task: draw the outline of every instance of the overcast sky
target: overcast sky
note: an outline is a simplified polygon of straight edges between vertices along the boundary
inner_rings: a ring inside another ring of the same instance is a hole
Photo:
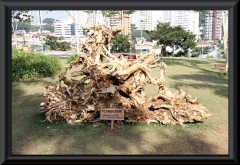
[[[46,18],[52,18],[56,20],[64,19],[66,20],[68,19],[68,15],[66,11],[64,10],[57,10],[51,11],[47,10],[43,10],[41,11],[42,15],[42,20]],[[164,17],[166,18],[167,16],[165,11],[162,16],[162,14],[160,11],[154,11],[154,15],[153,16],[154,18],[158,18],[163,16]]]
[[[46,18],[52,18],[56,20],[58,19],[61,20],[59,19],[63,19],[67,20],[68,19],[68,15],[66,11],[62,10],[49,11],[47,10],[42,10],[41,12],[42,16],[42,20]]]

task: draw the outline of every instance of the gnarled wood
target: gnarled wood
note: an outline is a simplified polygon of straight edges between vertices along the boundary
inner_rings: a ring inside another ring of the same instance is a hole
[[[47,101],[40,103],[40,110],[46,110],[46,120],[50,122],[65,120],[69,123],[99,122],[99,109],[112,107],[124,109],[125,113],[125,121],[134,123],[139,121],[149,123],[154,122],[171,125],[178,124],[182,125],[187,122],[202,121],[211,116],[208,109],[201,105],[198,99],[192,99],[187,92],[180,90],[174,94],[165,87],[165,79],[167,66],[163,61],[157,64],[156,56],[154,51],[144,54],[140,53],[139,58],[129,63],[126,58],[122,56],[118,58],[113,55],[104,46],[111,42],[112,37],[123,29],[119,27],[114,27],[110,28],[102,25],[82,27],[87,30],[87,38],[82,47],[83,53],[79,54],[77,59],[71,62],[69,66],[65,68],[59,76],[59,80],[54,86],[46,85],[46,90],[42,94]],[[144,92],[144,87],[148,84],[158,85],[159,89],[156,96],[147,96]],[[150,71],[155,67],[160,67],[160,73],[158,78],[150,76]],[[73,66],[79,67],[79,71],[69,72]],[[107,62],[101,61],[100,56],[106,57]],[[81,119],[77,120],[78,116]]]

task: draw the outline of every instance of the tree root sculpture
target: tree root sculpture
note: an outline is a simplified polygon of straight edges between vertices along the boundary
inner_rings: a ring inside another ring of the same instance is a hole
[[[178,124],[182,125],[185,123],[197,121],[203,121],[211,116],[208,109],[201,105],[198,99],[192,99],[190,95],[185,91],[181,90],[173,94],[164,86],[167,66],[164,62],[157,63],[156,56],[154,51],[144,54],[140,53],[138,58],[134,61],[129,61],[123,56],[117,58],[108,51],[104,46],[110,43],[113,36],[123,29],[119,27],[113,27],[111,28],[100,25],[96,25],[92,27],[88,26],[82,27],[88,31],[86,40],[82,47],[83,52],[79,54],[77,59],[71,62],[69,66],[65,68],[59,76],[59,79],[54,86],[46,85],[46,90],[42,94],[46,101],[40,104],[40,110],[46,111],[46,120],[50,122],[55,122],[61,120],[66,120],[69,124],[85,122],[99,122],[100,110],[103,108],[119,108],[123,109],[125,113],[124,118],[125,122],[144,122],[148,123],[153,122],[164,124],[173,125]],[[158,85],[159,89],[156,96],[147,96],[144,92],[144,87],[148,84]],[[160,73],[159,78],[153,78],[150,74],[151,68],[160,67]],[[80,70],[71,72],[72,67],[78,67]],[[101,61],[101,56],[105,57],[105,60]],[[181,101],[186,100],[185,103]]]

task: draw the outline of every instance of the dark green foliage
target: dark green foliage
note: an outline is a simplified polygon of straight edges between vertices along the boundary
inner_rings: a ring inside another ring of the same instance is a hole
[[[135,45],[133,44],[131,44],[131,47],[130,52],[132,53],[136,53]]]
[[[60,39],[58,37],[52,36],[47,35],[45,39],[46,43],[45,41],[45,44],[50,46],[51,50],[58,50],[65,51],[71,48],[70,43],[66,42],[67,41],[61,42],[57,41]]]
[[[133,30],[131,33],[131,39],[135,42],[137,37],[141,37],[141,30]],[[143,37],[148,41],[152,40],[151,39],[147,33],[143,30],[142,31],[142,37]]]
[[[219,50],[220,49],[224,49],[224,44],[222,43],[218,43]]]
[[[180,26],[171,27],[166,24],[161,24],[161,23],[157,25],[157,30],[147,31],[147,30],[144,32],[148,33],[150,38],[157,41],[157,44],[162,45],[163,45],[163,52],[167,52],[165,50],[167,46],[177,49],[181,49],[181,50],[178,54],[174,54],[172,50],[172,56],[187,56],[188,54],[189,48],[191,49],[195,47],[195,38],[196,36],[191,32],[185,30]],[[167,54],[162,54],[165,55]]]
[[[201,48],[201,52],[203,49],[203,53],[201,54],[208,54],[210,50],[210,47],[208,46]]]
[[[197,47],[193,48],[191,53],[191,57],[198,57],[200,54],[201,48]]]
[[[50,24],[54,24],[52,23],[56,20],[52,18],[45,18],[43,21],[43,23]]]
[[[69,58],[68,56],[67,63],[69,63],[77,59],[78,57],[78,55],[76,53],[71,56]]]
[[[16,26],[17,23],[17,29],[20,30],[26,30],[24,31],[29,32],[31,29],[32,28],[30,23],[26,22],[13,22],[13,26]]]
[[[60,59],[55,57],[43,55],[42,53],[25,52],[21,50],[13,49],[12,52],[12,81],[19,81],[37,78],[52,76],[56,74],[61,70],[61,66]]]
[[[60,50],[61,51],[65,51],[70,49],[71,47],[69,42],[63,41],[65,42],[60,42],[59,41],[58,46]]]
[[[50,24],[45,24],[47,25],[42,25],[43,30],[47,30],[51,32],[54,32],[54,26]]]
[[[122,52],[126,53],[127,52],[126,45],[128,41],[128,36],[121,34],[116,34],[112,40],[112,45],[113,43],[112,47],[111,52]]]
[[[50,46],[51,50],[57,50],[58,48],[58,38],[54,36],[51,36],[47,35],[45,39],[43,40],[45,40],[45,44]]]

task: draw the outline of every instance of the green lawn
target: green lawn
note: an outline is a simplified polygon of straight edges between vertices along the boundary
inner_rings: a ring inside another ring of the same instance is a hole
[[[213,116],[202,123],[196,123],[186,124],[186,127],[177,126],[168,126],[150,123],[149,125],[139,123],[132,125],[127,123],[119,124],[115,124],[115,128],[111,131],[109,125],[79,124],[68,125],[65,121],[54,123],[43,122],[46,115],[38,110],[41,102],[45,101],[41,94],[45,89],[45,84],[54,85],[58,78],[58,75],[51,77],[28,81],[12,83],[12,154],[23,155],[30,155],[35,154],[40,155],[44,154],[51,155],[80,155],[89,154],[93,155],[106,154],[115,154],[120,155],[125,154],[129,155],[134,154],[140,154],[149,155],[147,154],[162,155],[174,154],[181,155],[211,155],[215,154],[224,155],[228,154],[228,79],[223,76],[223,70],[212,69],[216,63],[224,63],[224,59],[219,59],[179,58],[163,58],[163,61],[168,65],[165,86],[169,88],[171,92],[176,93],[180,88],[186,91],[194,98],[198,98],[203,106],[208,108]],[[149,95],[154,95],[157,91],[157,87],[148,85],[144,91]],[[159,69],[153,69],[151,73],[153,77],[159,77]],[[65,58],[61,60],[63,67],[67,66]]]

